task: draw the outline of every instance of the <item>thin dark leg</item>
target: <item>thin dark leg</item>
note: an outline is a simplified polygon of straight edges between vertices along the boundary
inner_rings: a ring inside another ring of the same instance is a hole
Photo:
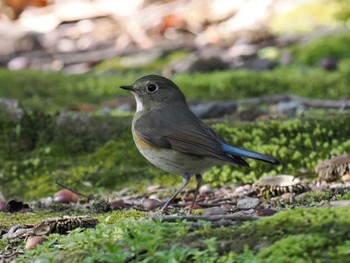
[[[184,174],[183,176],[182,183],[180,187],[178,189],[169,199],[164,205],[161,210],[162,212],[166,212],[166,210],[169,205],[176,197],[184,188],[189,182],[190,180],[190,176],[188,174]]]
[[[192,212],[193,207],[195,203],[197,196],[199,192],[199,190],[202,184],[202,178],[201,174],[196,174],[195,179],[196,177],[197,185],[195,190],[195,194],[191,205],[189,210],[189,214],[193,213]]]

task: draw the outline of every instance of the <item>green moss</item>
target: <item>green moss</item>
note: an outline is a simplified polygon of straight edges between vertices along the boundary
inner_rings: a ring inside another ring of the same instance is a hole
[[[248,222],[238,227],[213,228],[207,223],[203,223],[190,231],[191,224],[185,222],[167,223],[145,220],[137,221],[131,218],[139,218],[139,215],[132,212],[127,217],[127,212],[100,215],[100,224],[94,229],[88,229],[84,231],[76,230],[72,231],[66,236],[50,235],[47,243],[26,254],[26,258],[45,258],[46,260],[55,259],[55,262],[62,262],[69,258],[70,262],[86,261],[121,262],[128,260],[139,262],[260,262],[345,262],[349,244],[348,237],[350,233],[350,225],[349,221],[350,211],[346,208],[310,208],[291,210],[277,213],[273,216],[253,222]],[[55,239],[57,246],[49,246]],[[23,258],[18,262],[24,262]]]
[[[200,98],[204,100],[210,100],[239,99],[244,98],[288,93],[312,98],[335,99],[344,98],[348,92],[348,88],[350,84],[349,71],[349,61],[345,61],[339,66],[341,70],[333,72],[326,72],[321,69],[303,68],[299,67],[279,68],[269,71],[252,72],[248,70],[226,71],[215,72],[208,74],[201,73],[183,74],[176,75],[173,79],[184,92],[187,98]]]
[[[28,70],[18,71],[11,71],[4,69],[0,69],[0,97],[4,97],[18,99],[21,104],[30,106],[35,108],[53,112],[59,110],[82,104],[97,104],[109,99],[118,94],[126,94],[118,87],[133,82],[138,76],[134,73],[123,72],[123,73],[114,72],[112,76],[107,74],[100,76],[91,74],[73,75],[67,75],[60,73],[41,72]]]
[[[336,200],[350,200],[350,190],[347,190],[345,191],[341,194],[337,194],[336,196]]]
[[[329,191],[315,191],[307,192],[297,197],[296,204],[299,205],[304,205],[311,206],[319,203],[323,201],[330,201],[333,196],[333,194],[332,192],[328,190]]]
[[[267,71],[255,72],[247,70],[227,71],[209,73],[177,74],[173,79],[184,92],[188,99],[223,100],[245,98],[255,96],[287,93],[314,98],[336,99],[343,98],[348,94],[348,88],[350,84],[349,71],[349,62],[344,61],[344,65],[340,65],[340,70],[326,73],[321,69],[288,67]],[[90,74],[67,76],[63,74],[31,71],[18,71],[14,72],[0,69],[0,97],[4,97],[18,99],[22,105],[55,114],[55,112],[64,108],[73,108],[82,104],[100,105],[105,101],[119,95],[128,94],[118,86],[130,84],[143,75],[151,73],[157,73],[157,71],[145,72],[115,72],[99,74]]]
[[[334,245],[333,240],[329,239],[329,237],[325,236],[316,233],[314,234],[302,234],[290,236],[282,239],[278,241],[274,244],[257,255],[258,260],[262,261],[273,262],[279,259],[279,262],[293,263],[296,262],[315,262],[315,258],[320,262],[345,262],[348,257],[347,253],[337,251],[343,245]],[[324,250],[324,248],[328,248],[328,250]]]
[[[349,210],[345,207],[340,209],[319,208],[299,209],[281,212],[271,217],[244,225],[233,231],[227,231],[227,229],[220,229],[210,230],[205,233],[192,233],[183,241],[186,245],[190,245],[195,240],[200,240],[209,236],[218,240],[217,244],[219,244],[218,251],[221,256],[229,251],[233,252],[234,262],[343,262],[347,255],[346,244],[349,233],[349,223],[347,218],[350,214]]]
[[[0,212],[0,230],[2,229],[6,229],[14,225],[29,224],[35,224],[40,222],[48,217],[52,217],[59,216],[59,213],[55,212],[56,213],[49,213],[42,211],[38,211],[34,213],[8,213]]]
[[[333,57],[337,59],[342,59],[350,57],[350,52],[348,48],[350,44],[350,33],[342,33],[337,35],[324,36],[314,40],[302,47],[299,47],[296,52],[296,59],[299,63],[311,65],[319,62],[322,58],[329,57]]]
[[[350,141],[348,135],[350,132],[350,127],[345,124],[349,121],[350,115],[344,115],[337,118],[331,118],[297,119],[280,122],[281,121],[261,122],[240,126],[240,124],[217,124],[213,126],[221,135],[234,145],[238,145],[244,148],[263,153],[277,158],[282,161],[282,165],[278,166],[274,166],[252,160],[248,160],[252,169],[226,165],[222,167],[214,167],[205,174],[205,181],[215,185],[222,185],[229,182],[237,182],[252,183],[262,176],[266,175],[287,174],[297,174],[302,166],[312,175],[315,166],[322,160],[338,154],[350,151]]]
[[[166,173],[149,164],[136,149],[130,131],[130,117],[120,117],[86,116],[87,122],[80,123],[75,116],[68,116],[65,125],[58,125],[54,115],[37,114],[26,114],[21,122],[7,121],[0,122],[0,140],[5,146],[0,148],[0,157],[2,161],[0,167],[0,172],[5,175],[0,180],[1,185],[12,185],[2,190],[4,195],[8,198],[16,196],[28,199],[34,199],[51,195],[58,190],[58,186],[52,182],[56,180],[87,194],[130,186],[140,190],[140,185],[136,185],[135,181],[146,186],[151,179],[169,186],[181,181],[179,176],[162,177]],[[289,174],[297,174],[300,168],[305,168],[312,175],[315,166],[322,160],[350,150],[350,141],[348,137],[350,127],[345,124],[349,122],[350,115],[342,114],[335,118],[331,117],[297,119],[284,121],[275,121],[251,123],[228,122],[212,125],[216,130],[232,144],[279,158],[284,164],[280,166],[274,166],[249,159],[251,169],[227,165],[220,167],[214,167],[205,174],[205,181],[216,186],[234,182],[244,183],[253,182],[262,176],[282,173]]]

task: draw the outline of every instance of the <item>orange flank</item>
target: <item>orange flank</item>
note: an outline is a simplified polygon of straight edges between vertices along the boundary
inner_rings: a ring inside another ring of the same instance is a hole
[[[134,141],[138,148],[145,149],[150,149],[157,150],[158,148],[151,145],[143,141],[139,135],[132,129],[132,133]]]

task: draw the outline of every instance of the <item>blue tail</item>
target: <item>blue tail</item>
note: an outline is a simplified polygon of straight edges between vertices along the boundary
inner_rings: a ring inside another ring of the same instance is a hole
[[[232,155],[237,156],[255,159],[261,161],[277,165],[282,163],[280,161],[272,157],[255,152],[250,151],[225,144],[222,144],[223,150],[225,152]]]

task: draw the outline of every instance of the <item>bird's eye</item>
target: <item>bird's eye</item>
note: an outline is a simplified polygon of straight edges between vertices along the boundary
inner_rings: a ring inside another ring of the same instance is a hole
[[[148,84],[147,88],[147,92],[149,93],[153,93],[157,91],[158,90],[158,86],[155,84]]]

